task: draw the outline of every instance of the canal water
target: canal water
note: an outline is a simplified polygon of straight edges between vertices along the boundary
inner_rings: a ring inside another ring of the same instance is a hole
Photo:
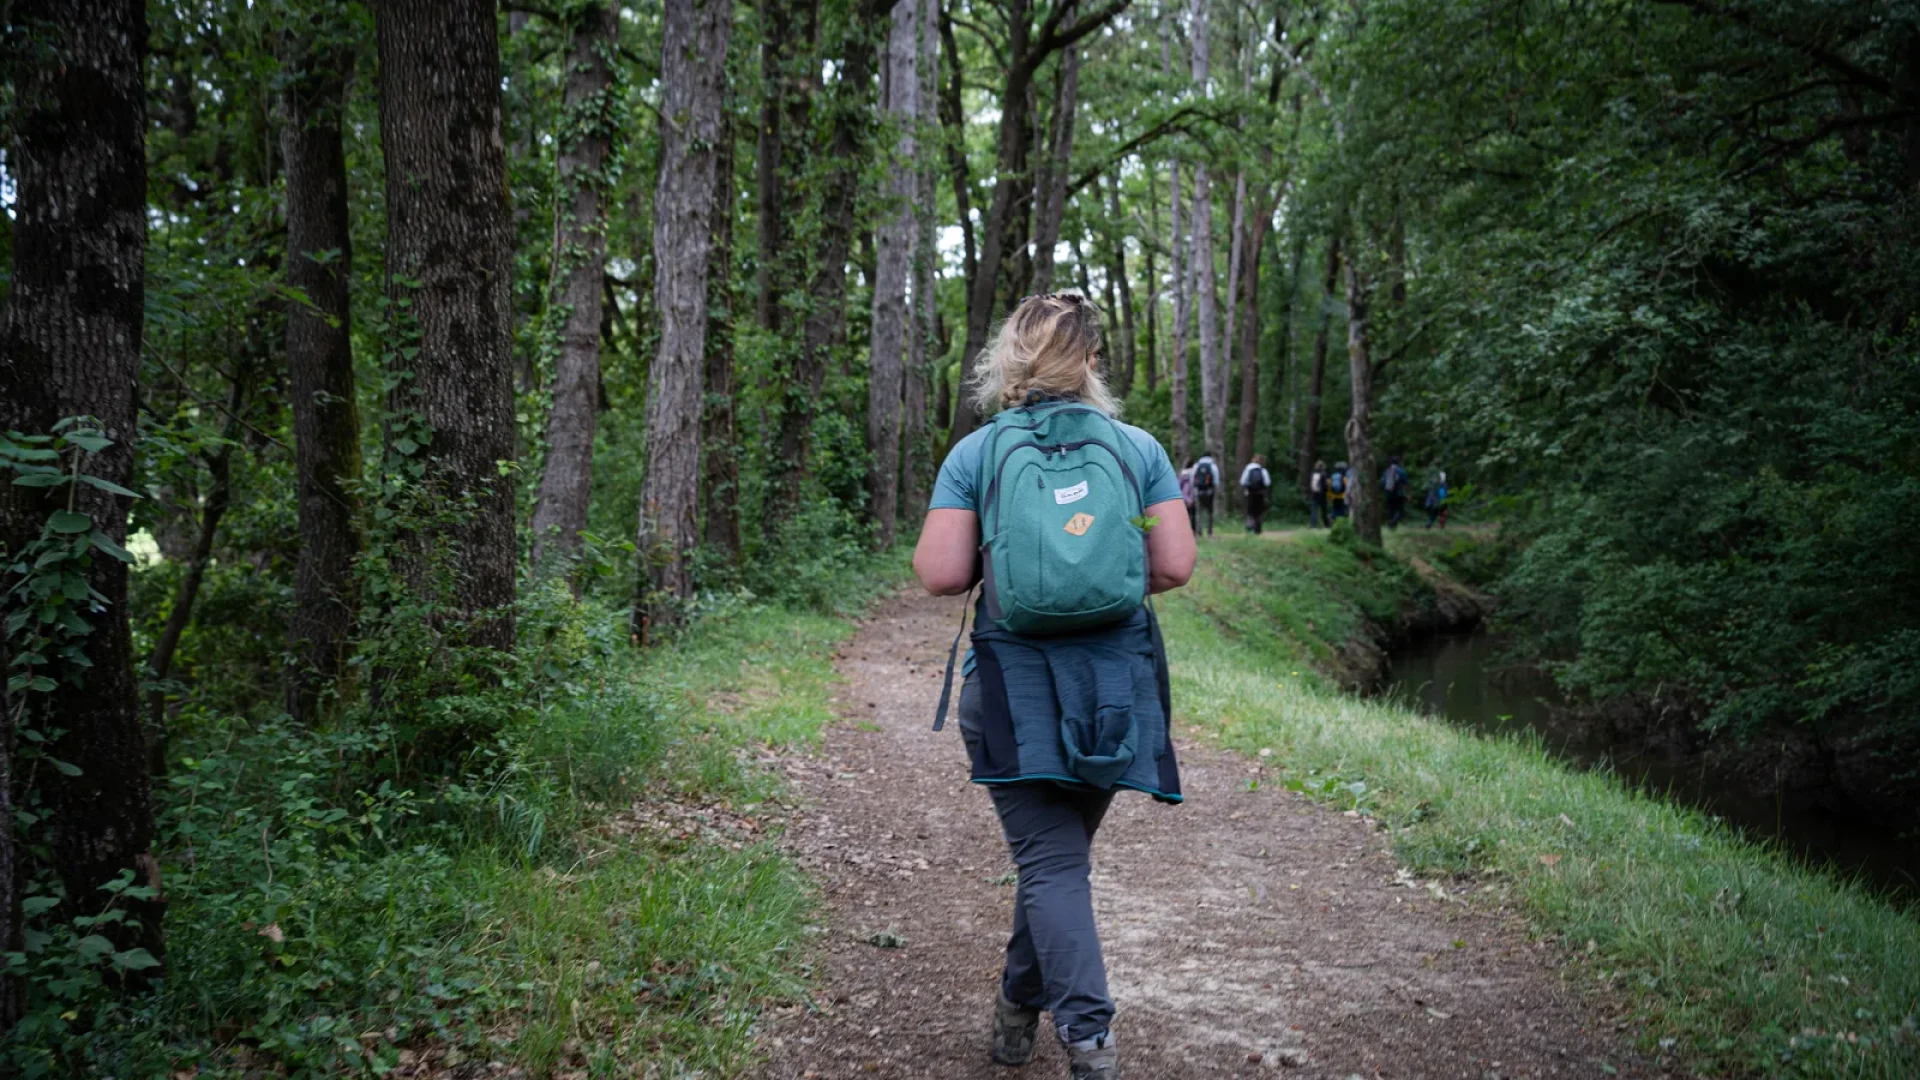
[[[1863,876],[1877,887],[1909,899],[1920,897],[1920,844],[1896,830],[1846,810],[1844,801],[1802,793],[1756,790],[1750,781],[1714,773],[1700,755],[1614,742],[1606,726],[1583,724],[1562,708],[1564,700],[1550,677],[1540,670],[1506,660],[1497,634],[1477,632],[1434,638],[1395,655],[1382,695],[1469,729],[1492,734],[1534,733],[1553,754],[1584,767],[1608,767],[1628,782],[1715,815],[1757,838],[1771,838],[1815,865],[1831,865],[1844,875]]]

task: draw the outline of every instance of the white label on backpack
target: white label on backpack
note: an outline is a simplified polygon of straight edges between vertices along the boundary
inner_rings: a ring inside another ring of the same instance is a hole
[[[1070,504],[1086,497],[1089,493],[1088,482],[1084,480],[1080,483],[1064,488],[1054,489],[1053,493],[1056,503],[1060,505]]]

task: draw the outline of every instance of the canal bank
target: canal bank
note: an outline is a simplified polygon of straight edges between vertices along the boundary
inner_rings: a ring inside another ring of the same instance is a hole
[[[1325,534],[1294,534],[1282,539],[1223,537],[1204,543],[1200,574],[1161,604],[1172,659],[1175,710],[1183,735],[1207,735],[1248,756],[1250,786],[1303,792],[1379,822],[1395,853],[1415,876],[1453,876],[1507,897],[1564,950],[1576,978],[1632,995],[1638,1006],[1633,1029],[1651,1051],[1704,1074],[1896,1076],[1920,1075],[1920,925],[1906,909],[1741,836],[1723,820],[1624,785],[1615,776],[1558,761],[1537,737],[1488,738],[1390,703],[1357,697],[1340,689],[1359,671],[1345,642],[1362,635],[1383,651],[1395,621],[1437,606],[1434,587],[1406,560],[1331,542]]]

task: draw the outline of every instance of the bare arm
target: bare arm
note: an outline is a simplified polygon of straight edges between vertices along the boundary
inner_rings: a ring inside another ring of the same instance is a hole
[[[970,589],[974,581],[979,539],[978,517],[975,511],[943,508],[930,510],[927,514],[913,558],[913,568],[923,587],[933,596],[961,595]]]
[[[1149,591],[1156,594],[1183,586],[1190,580],[1196,563],[1197,550],[1185,504],[1182,499],[1173,499],[1148,507],[1146,517],[1159,519],[1148,532],[1148,550],[1150,569]]]

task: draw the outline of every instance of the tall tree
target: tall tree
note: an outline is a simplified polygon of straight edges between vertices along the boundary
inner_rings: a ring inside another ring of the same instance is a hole
[[[1034,193],[1035,217],[1033,232],[1033,274],[1030,291],[1036,293],[1052,292],[1055,256],[1067,199],[1079,81],[1080,49],[1070,46],[1062,51],[1058,65],[1048,158]]]
[[[818,149],[817,201],[811,210],[817,220],[813,248],[809,253],[805,308],[798,347],[789,351],[777,445],[779,475],[769,496],[768,518],[778,530],[795,517],[811,462],[814,418],[817,414],[831,352],[843,341],[847,308],[847,269],[856,236],[855,214],[871,120],[870,101],[875,49],[866,27],[877,18],[885,0],[862,0],[847,28],[839,75],[826,106],[830,111],[825,145]]]
[[[580,531],[585,528],[591,491],[593,448],[599,410],[600,344],[607,244],[605,193],[609,150],[614,120],[614,54],[618,32],[618,15],[612,3],[590,2],[571,10],[563,111],[558,127],[556,212],[549,319],[559,319],[551,402],[547,427],[547,455],[532,518],[532,562],[537,568],[556,555],[566,557],[578,552]]]
[[[1126,237],[1123,230],[1110,233],[1111,275],[1119,292],[1120,353],[1121,375],[1118,387],[1123,398],[1130,393],[1137,371],[1137,339],[1133,291],[1126,260]],[[1121,181],[1117,170],[1109,194],[1110,224],[1114,230],[1122,230],[1125,220],[1121,207]]]
[[[501,464],[515,459],[510,295],[512,244],[502,136],[496,6],[488,0],[386,0],[375,8],[380,72],[380,124],[386,164],[387,292],[394,326],[389,347],[386,443],[390,471],[417,477],[428,497],[464,504],[398,548],[401,578],[424,590],[451,550],[457,562],[449,602],[469,642],[503,650],[513,645],[516,556],[514,489]]]
[[[877,545],[882,551],[892,546],[897,524],[906,344],[910,332],[906,302],[906,289],[914,239],[919,173],[915,166],[919,106],[920,0],[896,0],[892,7],[887,49],[882,68],[880,104],[893,136],[886,214],[875,230],[876,268],[873,289],[867,419],[868,446],[871,457],[868,487]]]
[[[1115,0],[1069,23],[1075,4],[1055,4],[1036,28],[1032,0],[1009,0],[1005,7],[1005,75],[1001,86],[995,184],[981,239],[978,270],[969,282],[966,333],[961,358],[961,382],[969,380],[979,353],[984,348],[1004,276],[1003,261],[1010,255],[1008,240],[1019,205],[1027,202],[1032,182],[1028,161],[1033,126],[1030,118],[1032,86],[1039,69],[1053,54],[1071,46],[1102,27],[1127,6],[1129,0]],[[978,417],[968,396],[962,394],[954,409],[954,419],[947,445],[948,451],[976,425]]]
[[[805,264],[801,253],[790,241],[791,200],[801,184],[813,99],[817,91],[819,66],[814,54],[819,27],[820,0],[761,0],[761,113],[757,144],[756,177],[758,217],[757,312],[759,325],[768,331],[785,332],[785,296],[794,287]]]
[[[1173,315],[1171,364],[1169,370],[1171,417],[1176,463],[1183,466],[1194,458],[1189,431],[1188,338],[1192,316],[1192,284],[1189,272],[1190,250],[1185,226],[1180,161],[1176,155],[1169,163],[1170,191],[1170,263]],[[1170,45],[1172,34],[1169,30],[1161,40],[1163,76],[1172,77]]]
[[[926,484],[931,472],[928,439],[928,408],[937,338],[937,214],[936,159],[930,142],[938,129],[937,98],[939,49],[938,0],[919,0],[921,11],[917,22],[919,54],[916,127],[919,132],[912,265],[912,296],[909,355],[903,393],[901,503],[911,515],[926,503]]]
[[[1303,494],[1307,492],[1313,465],[1318,449],[1325,371],[1330,342],[1332,311],[1341,281],[1341,228],[1337,227],[1329,237],[1318,332],[1316,336],[1305,399],[1305,413],[1301,429],[1297,463],[1297,485]]]
[[[1374,285],[1361,257],[1365,249],[1356,243],[1356,252],[1345,261],[1344,280],[1348,320],[1348,347],[1351,393],[1351,408],[1345,431],[1351,473],[1347,499],[1357,534],[1369,544],[1381,544],[1382,504],[1374,473],[1374,452],[1371,439],[1371,413],[1377,369],[1373,356],[1371,313]]]
[[[738,307],[733,275],[734,206],[736,199],[734,112],[723,102],[713,190],[712,249],[708,267],[708,315],[705,347],[704,414],[702,437],[701,488],[705,504],[704,541],[735,562],[741,553],[739,462],[736,446],[734,315]]]
[[[667,5],[662,47],[662,151],[654,205],[655,303],[661,324],[658,351],[650,370],[647,410],[646,473],[642,489],[638,544],[647,578],[635,612],[638,626],[675,616],[670,600],[690,596],[693,590],[691,555],[698,541],[696,489],[700,473],[703,365],[708,316],[708,274],[712,248],[717,145],[720,139],[726,51],[730,34],[732,0],[691,0]]]
[[[1228,386],[1220,339],[1212,223],[1213,212],[1209,168],[1204,159],[1195,163],[1192,215],[1192,264],[1200,350],[1203,441],[1205,452],[1223,455]],[[1210,70],[1210,50],[1207,0],[1192,0],[1190,19],[1192,73],[1197,92],[1204,98],[1209,94]],[[1231,462],[1226,462],[1224,471],[1231,473]]]
[[[286,708],[297,719],[313,721],[318,703],[344,670],[357,601],[354,565],[362,549],[357,483],[363,471],[351,339],[350,284],[352,259],[346,168],[342,131],[345,93],[356,53],[351,22],[338,7],[320,4],[300,10],[281,36],[285,73],[280,141],[285,170],[288,284],[299,294],[288,306],[286,338],[290,403],[295,441],[295,497],[300,541],[288,631],[295,658],[287,670]]]
[[[15,95],[7,168],[14,185],[11,287],[0,319],[0,432],[47,433],[66,417],[91,416],[114,444],[87,459],[85,472],[123,490],[133,479],[136,380],[142,347],[146,210],[144,57],[149,34],[142,0],[14,0],[10,18],[40,31],[40,47],[13,77]],[[138,710],[127,605],[128,563],[98,550],[89,553],[85,584],[97,598],[81,616],[85,671],[56,671],[57,691],[8,686],[0,700],[0,891],[0,938],[8,951],[19,948],[24,845],[10,797],[22,781],[10,769],[12,749],[27,729],[48,740],[45,752],[72,768],[37,770],[31,779],[40,800],[30,842],[46,849],[71,901],[57,915],[98,915],[102,886],[127,873],[140,885],[159,887],[146,745]],[[38,538],[55,512],[76,510],[116,544],[125,543],[130,498],[95,486],[37,488],[0,484],[0,551],[16,554]],[[162,957],[161,901],[126,899],[128,922],[96,926],[120,949],[142,947]],[[18,988],[0,987],[0,1027],[18,1019]],[[0,643],[12,665],[11,632]]]

